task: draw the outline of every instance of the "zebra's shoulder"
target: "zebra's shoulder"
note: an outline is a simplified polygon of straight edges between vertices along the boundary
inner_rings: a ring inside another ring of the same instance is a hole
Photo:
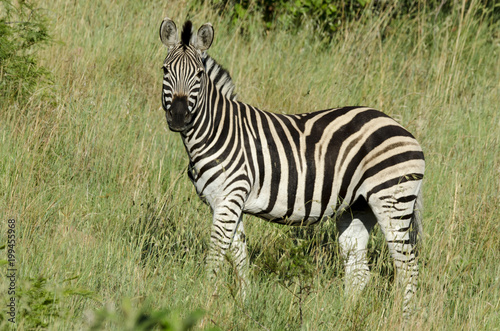
[[[235,86],[229,73],[229,72],[208,55],[209,54],[204,53],[202,59],[206,71],[208,75],[211,80],[217,87],[221,93],[229,99],[236,100],[236,94],[234,94],[234,90]]]

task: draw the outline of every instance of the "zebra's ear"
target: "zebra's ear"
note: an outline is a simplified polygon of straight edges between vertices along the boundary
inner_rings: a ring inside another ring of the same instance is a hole
[[[177,31],[177,28],[175,24],[172,20],[167,17],[162,21],[159,32],[162,43],[170,49],[178,43],[179,39]]]
[[[207,50],[208,50],[212,43],[214,36],[214,30],[211,24],[209,23],[205,23],[207,24],[202,25],[198,31],[196,38],[192,38],[195,40],[192,40],[191,44],[198,50],[202,53]]]

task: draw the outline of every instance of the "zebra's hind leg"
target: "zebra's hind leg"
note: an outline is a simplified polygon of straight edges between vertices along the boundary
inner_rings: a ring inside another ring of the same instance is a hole
[[[420,184],[413,181],[398,185],[397,189],[393,191],[385,190],[373,195],[370,199],[370,204],[376,216],[387,241],[389,250],[395,262],[397,284],[404,288],[403,307],[403,312],[407,317],[411,310],[411,299],[416,291],[419,272],[416,250],[417,248],[417,235],[420,228],[419,211],[415,210],[417,195],[419,196]]]
[[[371,230],[376,223],[376,219],[370,209],[365,207],[366,203],[362,204],[356,203],[357,207],[363,207],[356,209],[352,208],[341,215],[337,221],[337,227],[339,231],[339,244],[341,249],[341,253],[344,260],[345,272],[345,291],[347,296],[356,297],[364,289],[370,278],[370,272],[367,257],[367,246]]]

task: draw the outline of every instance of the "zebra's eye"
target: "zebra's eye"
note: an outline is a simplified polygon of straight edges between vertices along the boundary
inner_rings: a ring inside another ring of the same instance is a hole
[[[197,71],[196,75],[199,77],[201,77],[204,71],[204,69],[202,68],[198,68]]]

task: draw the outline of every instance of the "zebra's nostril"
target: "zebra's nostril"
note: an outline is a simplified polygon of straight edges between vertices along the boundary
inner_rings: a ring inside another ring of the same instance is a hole
[[[166,114],[166,118],[168,122],[171,122],[172,120],[172,114],[169,106],[169,110],[168,108],[165,112]]]
[[[185,124],[189,124],[187,123],[191,122],[192,117],[192,113],[190,112],[189,111],[186,115],[184,120]]]

